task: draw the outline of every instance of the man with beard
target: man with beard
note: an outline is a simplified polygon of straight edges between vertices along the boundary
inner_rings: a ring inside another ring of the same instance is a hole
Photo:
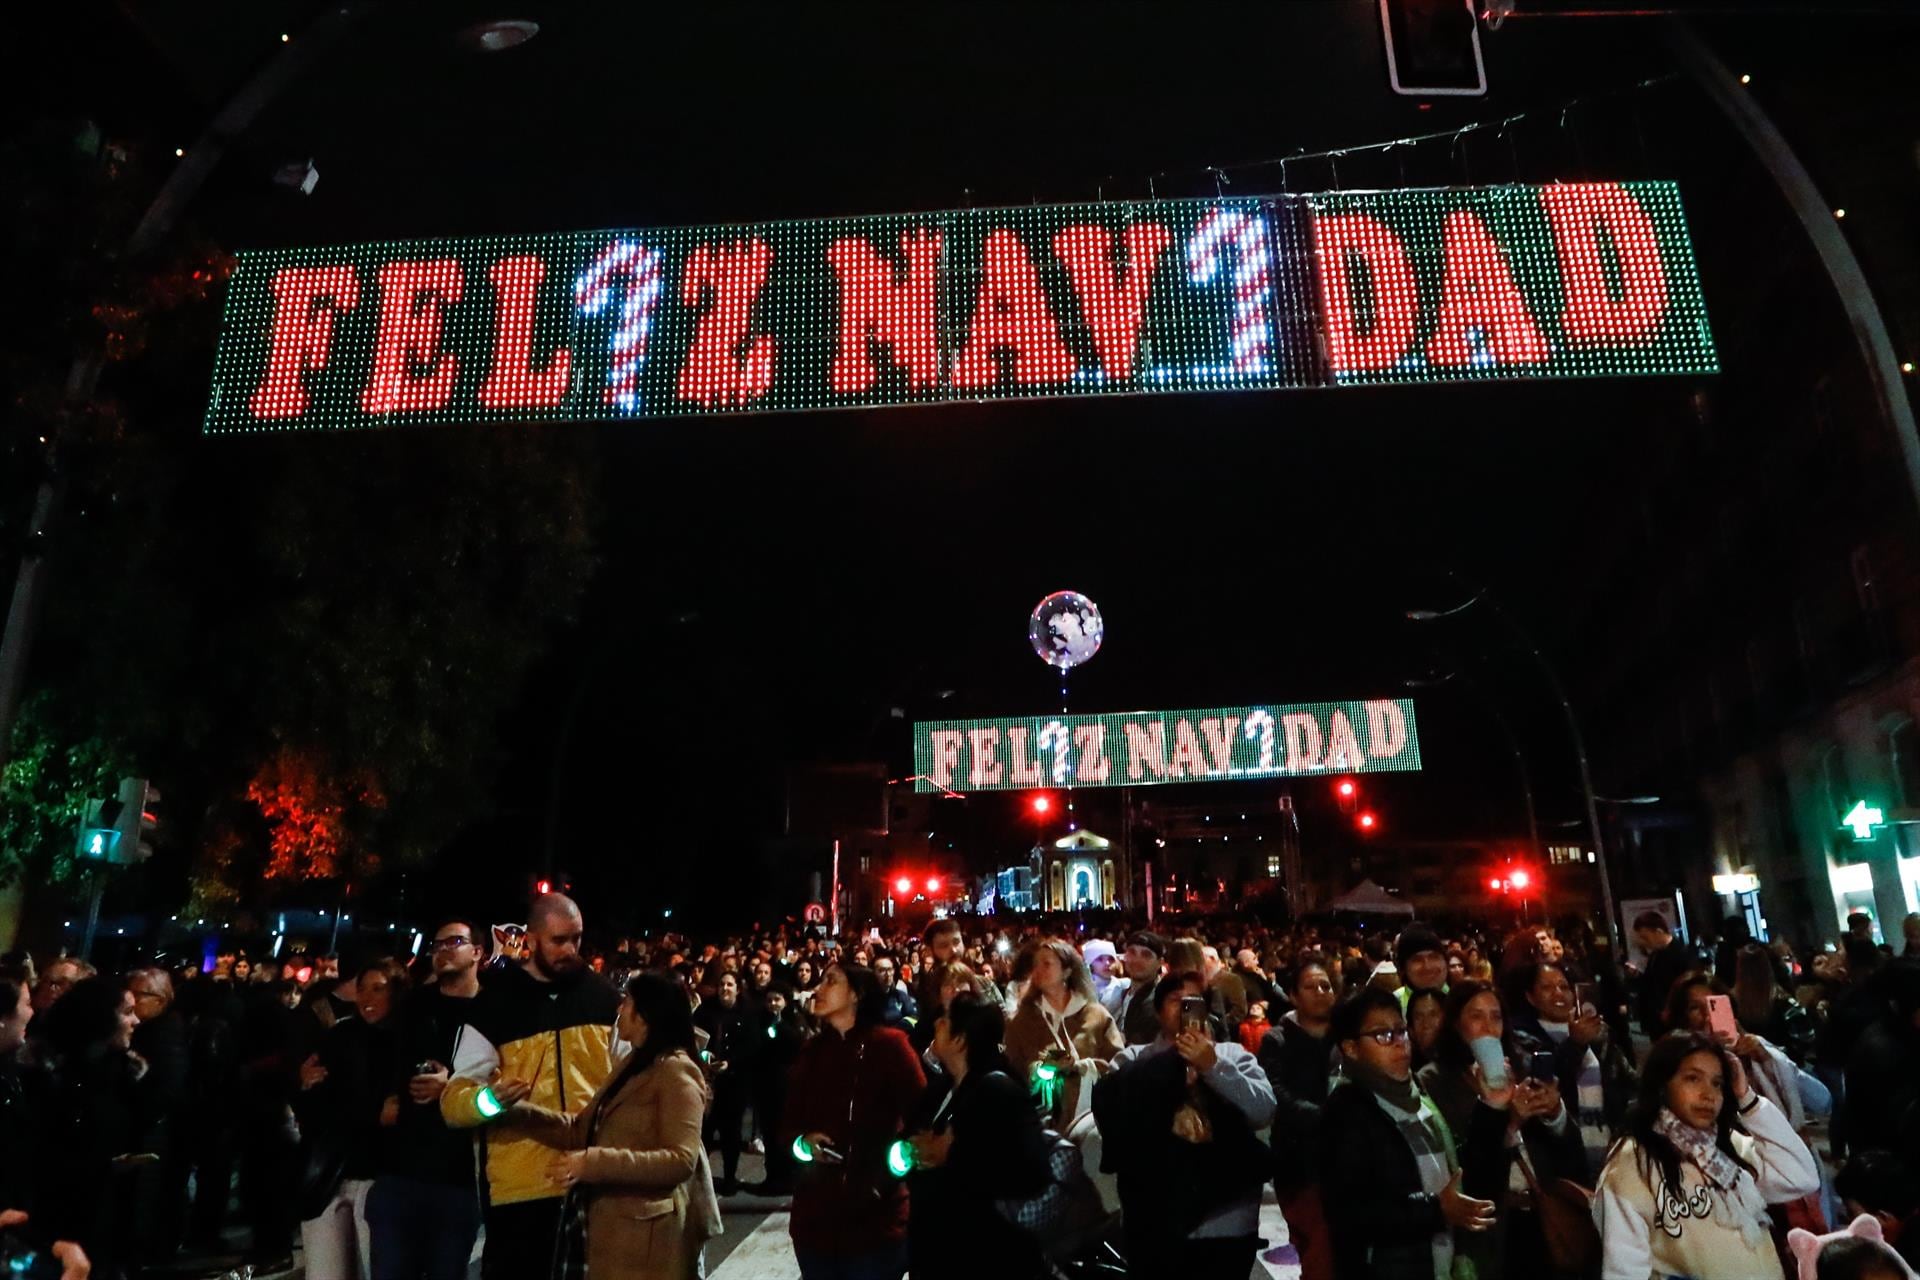
[[[558,893],[537,897],[529,912],[526,961],[490,975],[456,1048],[453,1075],[438,1099],[442,1116],[452,1128],[474,1128],[522,1099],[571,1116],[582,1112],[611,1073],[613,1026],[620,998],[609,983],[588,968],[581,954],[584,921],[574,900]],[[507,1129],[488,1134],[486,1161],[488,1200],[485,1210],[486,1240],[482,1270],[484,1280],[520,1280],[548,1273],[561,1224],[566,1186],[552,1175],[553,1151],[532,1137]]]
[[[399,1077],[388,1084],[398,1103],[394,1136],[367,1200],[373,1275],[417,1280],[463,1280],[480,1221],[471,1133],[447,1126],[437,1104],[448,1083],[460,1040],[481,990],[479,975],[483,935],[473,922],[454,917],[435,929],[430,947],[435,983],[410,995],[401,1016]]]

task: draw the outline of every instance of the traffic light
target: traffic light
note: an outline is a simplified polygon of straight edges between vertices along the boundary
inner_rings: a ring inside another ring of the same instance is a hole
[[[1525,868],[1515,868],[1507,878],[1515,891],[1524,892],[1531,886],[1531,874]]]
[[[118,848],[121,835],[115,825],[118,815],[119,801],[92,800],[86,802],[76,835],[75,856],[81,860],[102,863],[118,863]]]
[[[536,874],[529,879],[530,896],[539,897],[554,893],[568,894],[572,892],[572,883],[569,875],[564,869],[547,874]]]
[[[1351,778],[1341,778],[1335,784],[1333,789],[1340,811],[1345,814],[1354,814],[1356,807],[1359,790],[1356,782]]]
[[[911,877],[902,874],[894,882],[894,888],[899,895],[904,897],[912,892],[913,884]]]
[[[1377,830],[1379,821],[1375,813],[1369,810],[1361,812],[1356,819],[1356,824],[1361,833],[1371,833]]]
[[[1044,816],[1051,812],[1052,802],[1050,797],[1044,794],[1040,794],[1033,797],[1031,804],[1032,811],[1035,815]]]
[[[942,880],[938,877],[929,877],[925,883],[926,890],[929,895],[938,893],[942,887]]]
[[[75,855],[81,860],[114,865],[129,865],[152,857],[153,848],[147,837],[158,828],[158,820],[154,810],[160,802],[160,793],[145,778],[121,778],[114,800],[89,800],[84,807],[76,836]]]
[[[1395,94],[1418,97],[1447,96],[1485,96],[1487,83],[1473,0],[1379,0],[1391,88]]]

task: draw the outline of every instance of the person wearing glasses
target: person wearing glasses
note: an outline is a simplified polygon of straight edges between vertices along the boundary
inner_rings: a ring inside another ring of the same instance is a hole
[[[93,976],[95,972],[93,966],[83,960],[63,956],[49,963],[40,974],[32,989],[31,1002],[34,1013],[43,1015],[77,983]]]
[[[1452,1273],[1456,1232],[1483,1233],[1494,1225],[1494,1202],[1469,1195],[1461,1185],[1499,1186],[1504,1178],[1506,1113],[1483,1104],[1474,1106],[1467,1134],[1456,1137],[1414,1079],[1409,1028],[1395,993],[1366,985],[1335,1009],[1329,1032],[1338,1049],[1340,1073],[1322,1110],[1321,1131],[1330,1138],[1320,1148],[1321,1190],[1333,1243],[1334,1272],[1344,1280],[1446,1280]],[[1478,1154],[1490,1163],[1463,1171],[1461,1153]]]
[[[523,1100],[573,1116],[582,1112],[614,1071],[615,1020],[621,997],[605,979],[591,970],[583,955],[584,921],[578,904],[565,895],[551,892],[532,901],[525,930],[528,952],[524,961],[488,971],[485,993],[474,1002],[454,1056],[452,1078],[440,1094],[439,1111],[451,1128],[472,1130],[500,1114],[500,1109]],[[489,1132],[485,1144],[487,1199],[483,1215],[487,1235],[482,1261],[483,1280],[524,1280],[544,1274],[551,1263],[563,1223],[567,1185],[553,1175],[551,1153],[530,1135]]]
[[[175,1007],[175,990],[169,973],[160,967],[145,967],[129,972],[126,981],[138,1023],[131,1036],[132,1051],[148,1064],[139,1086],[142,1133],[137,1150],[158,1154],[159,1162],[131,1170],[135,1244],[143,1264],[156,1265],[169,1261],[179,1246],[186,1212],[188,1172],[185,1138],[191,1067],[188,1026]]]
[[[1126,1046],[1113,1060],[1114,1068],[1092,1085],[1092,1109],[1104,1144],[1103,1167],[1117,1174],[1130,1275],[1243,1279],[1252,1267],[1258,1239],[1260,1204],[1272,1163],[1269,1149],[1255,1134],[1273,1121],[1276,1096],[1255,1056],[1236,1042],[1215,1042],[1209,1029],[1205,980],[1197,970],[1161,978],[1150,996],[1160,1032],[1151,1044]]]
[[[391,1087],[394,1141],[387,1145],[387,1158],[369,1193],[365,1213],[370,1230],[372,1280],[463,1280],[481,1221],[471,1132],[448,1128],[437,1106],[480,988],[479,969],[484,956],[478,925],[455,917],[440,924],[432,935],[430,958],[434,982],[410,995],[399,1032],[400,1053]]]

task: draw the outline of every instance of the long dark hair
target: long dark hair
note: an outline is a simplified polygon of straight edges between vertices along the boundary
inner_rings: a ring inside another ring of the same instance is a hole
[[[1445,1002],[1443,1026],[1434,1051],[1434,1060],[1444,1067],[1461,1072],[1467,1071],[1475,1062],[1470,1048],[1460,1032],[1459,1024],[1469,1003],[1481,994],[1493,994],[1498,1001],[1499,995],[1492,986],[1468,979],[1451,985]]]
[[[630,1077],[644,1070],[665,1054],[677,1049],[694,1056],[696,1041],[691,1002],[681,984],[673,978],[654,972],[644,971],[629,978],[624,992],[647,1027],[645,1043],[633,1049],[622,1069],[623,1076]]]
[[[1664,1187],[1677,1199],[1683,1186],[1680,1151],[1654,1127],[1666,1102],[1667,1088],[1685,1060],[1698,1053],[1712,1054],[1721,1060],[1727,1081],[1732,1077],[1725,1050],[1707,1035],[1678,1030],[1655,1042],[1642,1069],[1639,1092],[1624,1114],[1621,1137],[1635,1140],[1640,1174],[1657,1194],[1660,1188],[1654,1184],[1653,1171],[1657,1166]],[[1722,1105],[1716,1119],[1716,1146],[1751,1176],[1757,1176],[1755,1168],[1736,1152],[1730,1136],[1738,1125],[1737,1104],[1730,1083],[1723,1087]]]
[[[94,976],[78,982],[39,1018],[44,1039],[58,1058],[70,1064],[77,1064],[105,1050],[119,1030],[120,1011],[123,1005],[124,989],[118,981],[105,976]]]
[[[1691,1011],[1691,992],[1698,987],[1707,989],[1713,995],[1729,995],[1728,988],[1709,971],[1696,969],[1689,972],[1674,980],[1668,991],[1662,1014],[1664,1027],[1669,1032],[1687,1030]]]
[[[948,1020],[948,1036],[965,1038],[967,1073],[970,1079],[997,1070],[1008,1071],[1002,1048],[1005,1026],[1004,1012],[998,1004],[984,999],[972,992],[958,992],[954,997],[943,1016]]]

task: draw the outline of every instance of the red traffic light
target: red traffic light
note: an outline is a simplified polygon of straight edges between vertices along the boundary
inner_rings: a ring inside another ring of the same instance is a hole
[[[1050,797],[1043,795],[1037,795],[1031,802],[1033,812],[1043,816],[1051,810],[1052,804]]]
[[[942,886],[942,882],[940,878],[936,877],[931,877],[926,880],[925,885],[926,891],[930,894],[939,892]]]
[[[901,895],[909,894],[914,886],[911,878],[903,875],[897,878],[894,883],[895,890]]]
[[[1524,869],[1515,869],[1510,874],[1509,879],[1512,886],[1517,890],[1525,890],[1530,886],[1531,880],[1530,873]]]
[[[1497,877],[1488,879],[1488,887],[1490,891],[1498,892],[1502,890],[1504,886],[1504,882]]]
[[[1341,799],[1350,799],[1356,794],[1357,788],[1355,783],[1350,779],[1341,779],[1336,786],[1336,792]]]
[[[1357,819],[1357,824],[1360,829],[1365,832],[1373,831],[1378,826],[1378,819],[1372,811],[1361,812]]]

